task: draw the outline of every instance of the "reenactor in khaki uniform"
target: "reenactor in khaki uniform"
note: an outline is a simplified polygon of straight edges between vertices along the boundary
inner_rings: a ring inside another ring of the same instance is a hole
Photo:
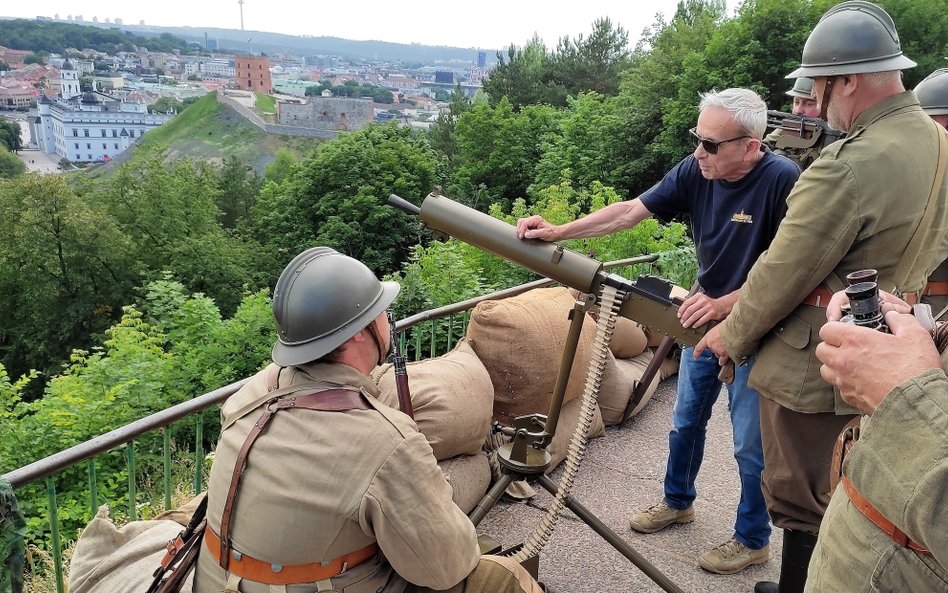
[[[944,127],[948,129],[948,68],[942,68],[934,72],[915,87],[915,92],[923,109],[931,118]],[[929,278],[920,300],[924,303],[931,305],[934,314],[939,314],[948,304],[948,261],[942,261]]]
[[[742,363],[758,353],[748,383],[760,392],[761,429],[765,461],[763,489],[773,523],[785,530],[780,583],[757,583],[757,593],[802,591],[820,523],[830,498],[829,472],[835,438],[856,413],[820,375],[815,351],[831,294],[845,287],[845,275],[870,266],[877,269],[881,289],[901,293],[920,290],[934,265],[935,254],[948,226],[948,183],[935,183],[944,131],[924,114],[913,92],[905,92],[899,71],[916,65],[903,55],[892,18],[881,8],[865,1],[845,2],[827,11],[812,31],[804,47],[801,67],[788,76],[814,79],[814,94],[829,125],[849,135],[829,146],[801,176],[788,198],[788,211],[768,251],[762,254],[752,269],[730,316],[709,332],[695,350],[699,354],[706,346],[721,358]]]
[[[424,436],[407,415],[377,402],[378,390],[367,374],[390,352],[390,330],[385,311],[400,290],[395,282],[380,282],[364,264],[322,246],[300,253],[283,272],[274,290],[273,309],[280,336],[271,353],[274,363],[253,377],[243,388],[225,402],[221,412],[222,430],[210,476],[205,537],[197,564],[195,592],[306,593],[329,591],[344,593],[396,593],[432,590],[537,593],[540,587],[521,566],[505,558],[480,555],[475,527],[452,500],[452,492]]]
[[[847,456],[843,481],[834,493],[825,515],[810,567],[806,589],[807,593],[906,592],[937,592],[948,588],[948,443],[948,354],[939,355],[926,331],[912,316],[891,312],[885,317],[892,336],[848,324],[828,323],[821,331],[822,342],[817,349],[822,375],[839,390],[843,399],[870,416],[863,420],[862,434]],[[910,310],[904,302],[897,310]]]

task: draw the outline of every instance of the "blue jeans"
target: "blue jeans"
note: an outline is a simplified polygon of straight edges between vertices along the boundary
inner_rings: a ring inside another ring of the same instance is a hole
[[[696,497],[695,481],[703,458],[707,425],[722,385],[717,376],[719,368],[716,358],[708,350],[696,361],[693,357],[693,348],[683,349],[679,374],[677,399],[673,414],[674,429],[669,433],[669,455],[664,485],[666,502],[672,507],[681,510],[691,506]],[[737,462],[741,481],[741,493],[735,525],[735,538],[749,548],[759,549],[768,544],[771,529],[761,486],[761,476],[763,461],[759,415],[759,394],[746,384],[752,363],[736,367],[734,383],[727,387],[734,442],[734,455]]]

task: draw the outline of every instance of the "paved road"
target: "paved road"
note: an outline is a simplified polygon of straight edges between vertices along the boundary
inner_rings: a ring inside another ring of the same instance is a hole
[[[733,454],[725,392],[716,404],[709,428],[704,464],[698,478],[699,497],[695,504],[696,518],[692,524],[671,527],[657,534],[645,535],[632,532],[628,525],[628,517],[634,510],[660,500],[667,452],[667,437],[677,381],[673,378],[664,382],[643,412],[620,426],[607,428],[605,437],[591,441],[573,491],[574,497],[626,540],[641,554],[686,592],[750,592],[757,580],[776,580],[779,570],[781,531],[776,529],[772,538],[770,563],[749,568],[736,575],[724,576],[708,573],[699,568],[695,559],[701,551],[730,539],[739,495],[739,482]],[[659,593],[663,590],[568,511],[560,520],[550,543],[541,554],[540,578],[561,593],[638,592]],[[508,546],[527,540],[553,498],[543,491],[528,504],[501,501],[479,526],[479,532],[488,534]],[[559,470],[552,476],[558,480]]]

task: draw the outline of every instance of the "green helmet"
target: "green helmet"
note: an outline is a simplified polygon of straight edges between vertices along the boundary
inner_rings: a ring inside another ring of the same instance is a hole
[[[796,79],[792,89],[786,92],[785,94],[791,97],[796,97],[806,99],[813,99],[812,92],[813,82],[812,78],[800,77]]]
[[[935,71],[918,84],[914,90],[922,107],[926,114],[931,115],[948,115],[948,68],[943,68]]]
[[[901,70],[913,67],[917,64],[902,54],[899,37],[891,17],[880,7],[869,2],[855,0],[842,3],[828,10],[814,28],[804,46],[801,67],[789,74],[787,78],[831,76]]]
[[[295,257],[284,270],[277,282],[273,296],[273,311],[278,331],[278,339],[273,348],[272,357],[274,362],[286,366],[303,364],[320,358],[331,352],[364,329],[392,303],[401,288],[396,282],[380,282],[371,270],[358,260],[341,254],[328,247],[316,247],[307,250]]]

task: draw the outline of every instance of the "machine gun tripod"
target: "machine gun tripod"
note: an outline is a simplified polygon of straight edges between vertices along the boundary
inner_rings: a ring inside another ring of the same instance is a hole
[[[601,376],[605,354],[617,314],[652,327],[686,345],[695,345],[709,328],[683,328],[677,318],[677,304],[670,298],[671,285],[659,278],[643,277],[634,283],[619,276],[603,272],[601,262],[553,244],[532,240],[520,240],[511,225],[436,194],[430,194],[420,208],[394,195],[389,197],[389,203],[421,218],[425,225],[497,255],[578,290],[586,295],[584,300],[575,302],[570,312],[570,325],[547,415],[531,414],[516,418],[512,427],[499,429],[514,439],[501,447],[498,453],[502,476],[469,515],[475,526],[479,524],[513,481],[525,479],[537,483],[554,496],[554,504],[532,540],[513,556],[522,562],[533,560],[545,541],[542,531],[548,539],[560,507],[568,508],[578,517],[664,590],[670,593],[683,593],[681,589],[589,510],[569,495],[569,489],[585,450],[585,437],[593,407]],[[586,311],[598,299],[600,303],[600,320],[595,345],[601,361],[587,378],[581,418],[571,443],[561,487],[544,473],[551,463],[551,456],[546,449],[555,434]],[[535,548],[538,539],[544,540]]]

